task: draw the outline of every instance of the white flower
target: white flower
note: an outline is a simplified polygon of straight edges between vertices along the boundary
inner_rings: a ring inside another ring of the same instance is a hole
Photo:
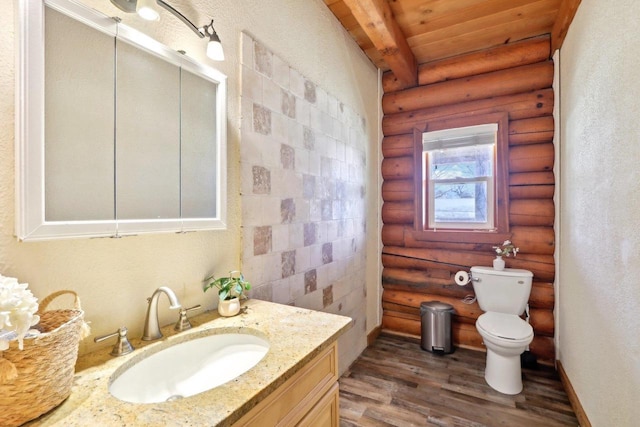
[[[516,257],[516,255],[519,250],[519,248],[515,247],[510,240],[505,240],[501,246],[493,246],[493,248],[499,256],[504,256],[509,257],[513,252],[513,256]]]
[[[23,350],[23,339],[29,330],[30,327],[36,325],[40,319],[38,315],[35,315],[38,309],[37,298],[27,289],[28,284],[20,284],[16,278],[6,277],[0,275],[0,331],[5,332],[14,332],[19,344],[19,348]],[[8,348],[8,339],[2,338],[0,341],[0,351]],[[6,337],[4,334],[1,336]]]

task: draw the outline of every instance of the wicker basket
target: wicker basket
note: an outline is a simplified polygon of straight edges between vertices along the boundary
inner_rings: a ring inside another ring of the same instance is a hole
[[[0,383],[0,426],[16,426],[38,417],[59,405],[70,395],[78,352],[79,342],[87,333],[87,327],[83,319],[84,313],[81,308],[79,297],[75,292],[63,290],[52,294],[42,300],[39,306],[40,323],[33,329],[39,329],[41,334],[34,338],[24,340],[23,350],[19,350],[17,341],[12,341],[8,350],[0,352],[0,357],[13,364],[17,371],[17,378]],[[58,296],[71,293],[75,296],[74,309],[46,310],[49,303]]]

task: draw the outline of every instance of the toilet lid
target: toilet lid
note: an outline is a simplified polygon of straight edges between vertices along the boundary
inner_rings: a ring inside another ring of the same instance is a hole
[[[533,335],[533,329],[530,324],[526,322],[516,315],[492,312],[488,312],[481,315],[478,319],[476,325],[490,334],[501,338],[513,340],[520,340],[528,338]]]

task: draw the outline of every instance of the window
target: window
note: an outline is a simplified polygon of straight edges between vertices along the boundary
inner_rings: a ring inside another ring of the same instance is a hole
[[[508,237],[508,116],[502,112],[480,116],[473,116],[428,123],[424,132],[415,130],[415,177],[415,231],[412,235],[416,240],[481,243],[489,243]]]
[[[494,176],[497,123],[437,131],[423,133],[423,171],[425,192],[423,211],[426,216],[424,222],[431,229],[478,229],[489,230],[494,228],[495,182]]]

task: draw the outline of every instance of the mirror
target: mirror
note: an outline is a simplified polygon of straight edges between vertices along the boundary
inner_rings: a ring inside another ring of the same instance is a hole
[[[19,0],[19,29],[18,92],[16,150],[18,158],[16,181],[18,198],[17,235],[22,241],[74,237],[94,237],[164,231],[182,231],[226,228],[226,77],[212,68],[202,65],[99,12],[68,0]]]
[[[113,54],[113,37],[86,25],[47,6],[45,10],[46,28],[45,44],[44,109],[44,122],[45,220],[49,222],[114,219],[114,167],[114,101],[113,90],[115,58]]]
[[[130,220],[176,218],[180,218],[180,96],[180,67],[116,38],[116,137],[116,156],[115,169],[116,179],[115,204],[116,218]]]
[[[183,68],[181,74],[181,85],[182,89],[181,108],[182,114],[181,139],[182,143],[181,156],[183,164],[190,166],[181,168],[181,214],[183,218],[197,218],[215,216],[217,209],[216,187],[211,184],[216,182],[216,170],[209,165],[217,163],[217,154],[215,149],[216,122],[215,109],[202,109],[201,105],[216,105],[218,86]]]

